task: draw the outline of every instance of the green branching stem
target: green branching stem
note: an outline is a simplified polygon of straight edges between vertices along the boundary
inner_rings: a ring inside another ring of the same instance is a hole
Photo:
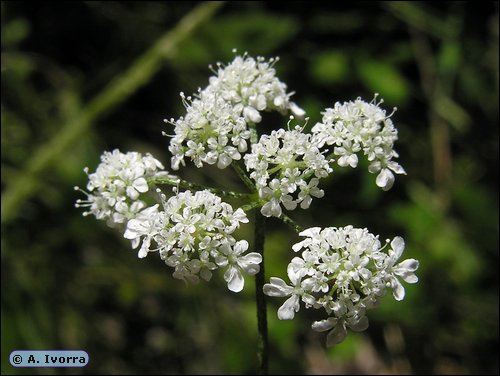
[[[231,165],[240,178],[249,189],[253,192],[257,191],[255,185],[252,181],[246,174],[244,171],[236,161],[233,161]]]
[[[255,252],[261,253],[262,261],[260,265],[260,270],[255,277],[256,297],[257,310],[258,332],[257,354],[259,363],[259,374],[264,375],[268,375],[268,341],[267,318],[266,298],[263,291],[263,287],[265,282],[265,272],[264,267],[265,263],[264,254],[265,232],[265,218],[259,211],[255,211],[255,228],[254,232]]]
[[[224,190],[212,187],[205,186],[201,184],[194,183],[183,180],[179,178],[159,176],[160,177],[153,177],[148,179],[148,183],[159,185],[167,185],[184,189],[195,190],[193,191],[207,190],[221,197],[228,198],[232,198],[244,200],[246,202],[250,201],[253,195],[252,194],[229,191]],[[247,204],[252,206],[253,203]]]
[[[295,232],[299,233],[303,230],[300,225],[299,225],[292,219],[288,216],[286,214],[282,213],[282,214],[280,217],[281,220],[286,224],[292,228]]]
[[[260,200],[254,201],[256,200],[252,200],[251,203],[241,206],[241,209],[246,212],[247,212],[260,207],[262,206],[262,202]]]

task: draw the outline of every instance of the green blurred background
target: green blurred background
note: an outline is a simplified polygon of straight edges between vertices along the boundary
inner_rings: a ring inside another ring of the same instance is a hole
[[[405,301],[396,302],[388,296],[378,309],[369,312],[370,328],[331,349],[325,349],[325,335],[312,332],[310,324],[319,314],[302,309],[293,321],[277,321],[276,312],[282,300],[269,300],[270,373],[281,374],[498,374],[498,73],[498,2],[229,2],[224,4],[189,2],[12,2],[1,2],[1,152],[2,156],[1,325],[1,374],[218,374],[253,374],[257,369],[254,288],[250,278],[242,294],[228,292],[220,274],[210,283],[191,287],[176,279],[155,253],[140,261],[121,235],[72,206],[79,195],[72,186],[86,184],[85,165],[93,172],[103,150],[150,152],[168,166],[168,138],[162,137],[163,118],[179,117],[184,111],[178,92],[192,93],[207,84],[210,63],[231,61],[233,48],[252,55],[279,56],[278,74],[310,117],[308,128],[320,119],[322,109],[360,96],[369,101],[377,91],[385,100],[385,109],[398,108],[393,118],[401,136],[396,146],[408,175],[399,178],[390,192],[379,191],[364,164],[357,170],[340,169],[322,184],[327,196],[313,202],[312,209],[289,214],[303,226],[364,226],[383,238],[401,235],[407,240],[405,256],[420,259],[419,284],[408,286]],[[90,364],[84,369],[14,369],[7,360],[14,349],[84,349],[90,354]],[[266,229],[266,276],[284,276],[297,235],[279,221],[270,220]],[[243,190],[232,172],[188,167],[179,174],[192,181]],[[287,119],[271,114],[264,116],[263,130],[286,126]],[[251,239],[252,225],[244,225],[239,236]]]

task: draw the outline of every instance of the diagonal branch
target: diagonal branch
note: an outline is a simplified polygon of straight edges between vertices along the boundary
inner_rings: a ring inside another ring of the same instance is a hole
[[[20,212],[18,206],[35,193],[38,186],[37,177],[57,161],[97,119],[114,107],[122,103],[141,87],[147,83],[161,68],[162,62],[175,53],[176,48],[202,24],[208,20],[224,2],[204,2],[195,8],[182,19],[175,28],[165,34],[147,51],[134,62],[127,71],[108,84],[73,120],[69,122],[48,142],[40,147],[33,153],[33,157],[28,161],[22,174],[15,180],[10,183],[1,198],[1,222],[5,223]]]

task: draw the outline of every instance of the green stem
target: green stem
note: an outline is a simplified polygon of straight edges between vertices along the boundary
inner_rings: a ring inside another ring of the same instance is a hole
[[[148,179],[148,183],[158,184],[163,185],[168,185],[197,191],[202,190],[207,190],[219,196],[224,197],[234,198],[241,199],[248,201],[252,198],[252,194],[234,192],[232,191],[228,191],[212,187],[208,187],[201,184],[194,183],[183,180],[178,178],[160,177],[153,177]]]
[[[282,214],[280,217],[281,220],[286,224],[292,228],[295,232],[300,233],[302,230],[301,226],[296,223],[289,217],[286,214],[282,213]]]
[[[255,185],[252,181],[246,174],[237,162],[233,161],[231,165],[245,185],[253,192],[257,191]]]
[[[260,269],[255,278],[256,295],[258,334],[257,353],[259,364],[259,374],[264,375],[268,375],[268,340],[267,317],[267,311],[265,295],[264,296],[263,288],[265,281],[265,271],[264,267],[265,263],[264,254],[265,232],[265,218],[259,211],[255,211],[255,224],[254,237],[255,245],[254,247],[256,252],[260,253],[262,257],[262,261],[260,265]]]
[[[254,209],[262,206],[262,202],[259,200],[257,201],[252,201],[251,203],[241,206],[241,209],[246,212],[250,211]]]

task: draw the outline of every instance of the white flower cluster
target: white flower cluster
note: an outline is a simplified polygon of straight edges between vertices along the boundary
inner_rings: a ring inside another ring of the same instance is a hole
[[[399,301],[404,298],[405,290],[398,278],[410,283],[415,283],[419,280],[414,273],[420,265],[416,259],[408,259],[398,263],[405,246],[402,237],[395,237],[390,244],[390,248],[386,251],[387,243],[383,248],[377,237],[363,229],[347,226],[343,228],[309,228],[299,234],[307,238],[292,247],[295,252],[303,250],[301,256],[293,258],[287,268],[288,276],[292,285],[287,285],[282,279],[273,277],[264,287],[264,294],[275,297],[289,297],[278,310],[278,319],[287,320],[292,319],[299,310],[301,301],[309,308],[324,309],[329,317],[324,320],[314,322],[311,327],[317,331],[330,331],[327,337],[327,345],[331,346],[342,342],[347,334],[347,328],[356,331],[365,330],[368,326],[366,310],[374,307],[387,288],[391,289],[395,299]]]
[[[312,129],[316,145],[321,148],[325,145],[334,145],[334,154],[338,156],[337,163],[343,167],[347,166],[356,167],[358,163],[357,153],[362,150],[370,162],[369,169],[370,173],[379,173],[376,179],[376,184],[384,190],[389,190],[394,182],[393,171],[397,174],[405,174],[404,168],[391,159],[399,157],[393,149],[393,144],[398,139],[398,134],[390,118],[391,115],[387,116],[385,111],[378,106],[384,101],[376,102],[376,97],[369,104],[359,98],[354,101],[342,103],[336,102],[333,108],[327,108],[323,115],[322,122],[315,125]]]
[[[260,111],[276,110],[284,114],[289,110],[298,115],[302,115],[305,113],[297,105],[289,100],[290,96],[294,93],[286,93],[287,86],[276,77],[276,72],[273,66],[278,60],[278,58],[272,58],[267,61],[262,57],[253,58],[246,55],[242,56],[236,56],[234,60],[226,66],[218,63],[218,71],[216,76],[210,77],[210,87],[224,99],[240,110],[247,122],[258,123],[261,121]]]
[[[97,219],[107,219],[109,225],[126,222],[134,217],[147,205],[139,199],[140,194],[149,191],[147,179],[156,176],[170,176],[163,169],[163,165],[149,154],[143,155],[137,152],[129,152],[125,154],[116,149],[111,152],[104,152],[101,157],[101,162],[94,173],[88,175],[89,181],[87,185],[88,193],[75,186],[75,190],[79,190],[88,196],[86,200],[78,199],[75,206],[89,208],[82,215],[94,214]],[[83,170],[88,174],[88,167]]]
[[[133,241],[134,248],[141,244],[138,256],[142,258],[152,251],[159,251],[161,257],[167,265],[175,268],[173,277],[196,283],[200,277],[207,281],[211,279],[212,271],[220,267],[227,267],[224,277],[231,291],[238,292],[243,289],[244,283],[243,272],[253,275],[259,271],[259,265],[262,260],[261,254],[253,252],[244,254],[248,248],[248,242],[244,240],[236,241],[231,234],[239,227],[240,223],[247,223],[248,219],[241,208],[235,210],[213,193],[205,190],[194,193],[188,191],[178,193],[168,199],[162,194],[161,199],[163,206],[163,211],[158,210],[159,204],[146,209],[135,218],[128,222],[124,237]]]
[[[278,59],[253,58],[245,54],[237,57],[227,65],[218,64],[207,86],[192,96],[180,95],[186,110],[185,116],[167,121],[176,127],[170,141],[171,165],[175,171],[189,159],[199,168],[207,164],[223,169],[237,161],[233,166],[252,193],[248,194],[215,189],[179,192],[179,187],[200,187],[168,174],[160,162],[148,154],[112,152],[104,152],[96,172],[89,175],[87,199],[77,201],[76,206],[86,208],[84,214],[107,220],[110,225],[123,225],[125,238],[131,240],[133,248],[139,248],[138,257],[145,258],[149,252],[158,251],[163,261],[174,269],[173,277],[187,281],[211,280],[213,270],[225,268],[224,278],[230,291],[239,292],[244,288],[244,274],[255,275],[260,271],[261,254],[248,251],[249,243],[245,240],[236,240],[233,234],[248,219],[242,208],[235,209],[212,192],[219,192],[223,197],[244,198],[246,208],[258,208],[265,217],[283,217],[283,210],[309,209],[313,198],[322,198],[325,193],[318,186],[320,180],[333,172],[331,165],[334,161],[341,167],[358,165],[358,153],[364,152],[369,162],[369,172],[378,173],[376,184],[384,190],[390,189],[394,182],[394,174],[405,174],[404,169],[394,160],[399,155],[392,149],[398,136],[389,115],[380,107],[381,101],[364,102],[360,98],[326,109],[321,122],[314,125],[309,134],[300,127],[276,130],[257,138],[257,124],[262,121],[262,111],[290,112],[301,117],[305,112],[291,101],[286,85],[277,78],[274,65]],[[300,233],[305,239],[292,247],[302,255],[292,259],[287,269],[291,285],[273,276],[263,289],[266,295],[288,298],[278,310],[279,319],[292,319],[299,310],[301,301],[309,308],[324,309],[328,317],[311,325],[315,331],[330,331],[327,337],[328,346],[338,343],[345,338],[348,328],[357,331],[367,329],[366,310],[374,307],[389,287],[396,300],[403,300],[405,292],[399,278],[409,283],[417,283],[418,260],[410,259],[399,262],[405,243],[399,236],[382,246],[378,238],[365,230],[349,226],[342,228],[310,228]],[[152,193],[158,204],[147,207],[141,196],[156,184],[178,185],[169,199],[158,189]],[[244,162],[249,178],[239,166]]]
[[[313,197],[322,198],[325,192],[317,187],[320,178],[324,178],[332,171],[327,160],[316,145],[312,142],[310,134],[303,133],[301,128],[297,126],[294,130],[287,130],[281,129],[274,131],[269,135],[262,135],[258,143],[252,145],[251,153],[244,156],[247,171],[251,171],[250,176],[255,182],[261,200],[265,202],[261,209],[261,213],[267,217],[280,217],[282,213],[281,203],[288,210],[294,210],[298,203],[304,209],[309,208]],[[298,192],[296,199],[292,195]]]
[[[247,151],[248,147],[247,143],[251,135],[248,124],[255,124],[261,121],[260,112],[274,110],[285,112],[289,110],[300,116],[304,114],[303,110],[289,100],[290,94],[286,94],[286,85],[277,78],[273,66],[277,59],[271,59],[267,61],[261,57],[255,58],[245,56],[237,56],[227,67],[219,63],[216,75],[211,77],[206,88],[198,91],[194,98],[181,95],[187,111],[186,115],[175,121],[172,118],[169,122],[175,126],[175,134],[171,139],[169,149],[172,154],[171,166],[176,171],[181,164],[185,164],[185,158],[190,158],[197,167],[202,167],[203,163],[210,164],[216,164],[218,168],[223,169],[230,165],[232,161],[241,159],[241,154]]]

